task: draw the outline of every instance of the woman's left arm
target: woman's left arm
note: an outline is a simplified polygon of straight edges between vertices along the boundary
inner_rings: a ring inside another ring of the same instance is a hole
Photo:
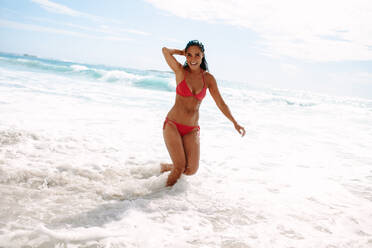
[[[215,102],[218,107],[225,116],[233,123],[235,128],[242,136],[242,137],[246,134],[244,127],[240,126],[234,118],[231,113],[229,108],[225,102],[224,101],[219,91],[216,80],[215,79],[212,74],[208,73],[208,85],[209,91]]]

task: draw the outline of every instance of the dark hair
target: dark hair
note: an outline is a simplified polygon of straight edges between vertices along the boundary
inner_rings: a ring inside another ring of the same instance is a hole
[[[190,46],[195,46],[199,47],[201,51],[202,51],[204,55],[201,62],[200,66],[203,70],[208,71],[208,64],[205,58],[204,47],[204,45],[200,42],[197,40],[192,40],[188,42],[185,48],[185,53]],[[189,67],[186,60],[183,66],[185,68]]]

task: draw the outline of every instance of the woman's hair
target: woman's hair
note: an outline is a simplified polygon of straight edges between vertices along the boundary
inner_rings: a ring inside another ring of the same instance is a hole
[[[200,66],[203,70],[208,71],[208,65],[206,59],[205,60],[204,45],[202,43],[197,40],[192,40],[188,42],[185,48],[185,53],[190,46],[195,46],[199,47],[201,51],[202,51],[204,55],[201,62]],[[186,60],[183,66],[185,68],[189,67]]]

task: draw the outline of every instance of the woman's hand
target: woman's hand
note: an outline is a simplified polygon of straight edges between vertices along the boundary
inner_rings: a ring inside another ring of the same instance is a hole
[[[240,133],[242,137],[244,137],[246,132],[244,128],[244,127],[241,126],[237,123],[235,123],[234,126],[236,130]]]

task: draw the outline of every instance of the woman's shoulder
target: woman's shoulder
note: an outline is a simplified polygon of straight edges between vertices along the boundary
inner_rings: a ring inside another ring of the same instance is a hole
[[[211,72],[205,71],[202,73],[204,74],[204,78],[207,84],[213,83],[217,82],[216,81],[214,77],[213,74],[209,73]]]
[[[214,78],[213,74],[208,71],[205,71],[203,72],[205,77]]]

